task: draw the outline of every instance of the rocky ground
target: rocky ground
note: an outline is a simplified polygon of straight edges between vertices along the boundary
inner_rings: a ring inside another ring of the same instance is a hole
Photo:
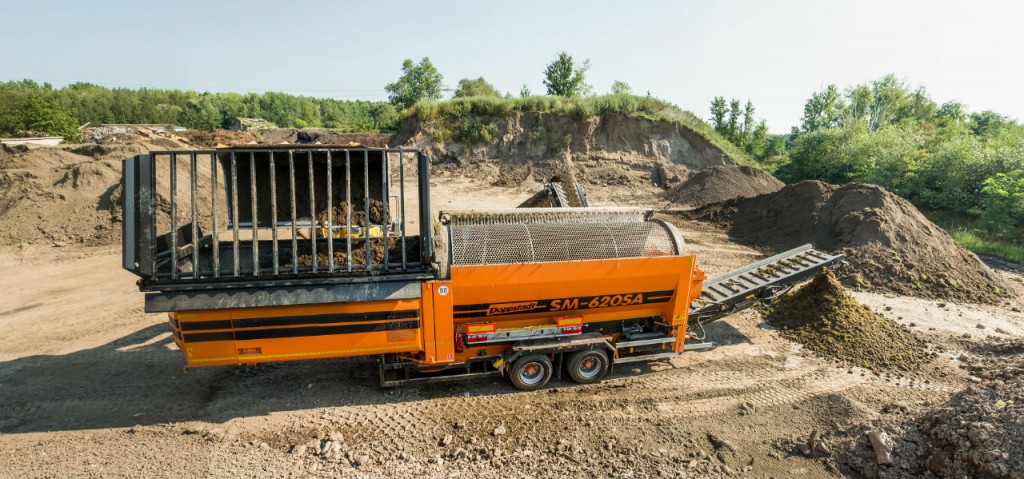
[[[1006,338],[1024,333],[1024,315],[1009,309],[858,292],[858,300],[939,347],[929,372],[894,374],[836,365],[786,340],[763,322],[759,312],[748,311],[707,327],[707,337],[720,345],[716,350],[633,367],[620,367],[602,385],[580,386],[559,379],[540,392],[519,393],[503,380],[431,385],[384,391],[378,388],[372,359],[284,363],[248,368],[195,369],[186,373],[161,316],[145,314],[131,275],[121,270],[116,247],[24,246],[1,250],[7,273],[0,281],[5,294],[0,302],[0,446],[3,477],[73,476],[78,477],[414,477],[818,477],[867,475],[852,457],[862,458],[864,429],[883,427],[897,438],[900,424],[930,414],[976,384],[965,366],[991,336]],[[688,243],[710,275],[759,259],[765,253],[729,242],[726,232],[711,224],[679,221]],[[434,191],[446,194],[481,189],[440,183]],[[500,191],[489,196],[509,203],[522,200],[523,193]],[[986,326],[965,331],[964,318],[972,314]],[[1000,272],[1020,291],[1019,274]]]

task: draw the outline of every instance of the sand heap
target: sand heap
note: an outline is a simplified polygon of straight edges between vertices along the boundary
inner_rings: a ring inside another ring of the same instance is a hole
[[[693,213],[696,218],[725,222],[728,226],[730,236],[740,242],[782,251],[806,243],[811,243],[824,250],[844,252],[852,267],[840,271],[844,282],[859,288],[929,298],[953,299],[974,302],[996,303],[1007,291],[1002,281],[972,254],[957,244],[941,229],[925,218],[912,204],[880,187],[862,184],[832,185],[814,180],[787,186],[775,193],[710,205]]]
[[[679,185],[671,189],[666,193],[669,200],[678,204],[697,207],[701,207],[735,198],[753,197],[758,195],[777,192],[786,185],[770,174],[760,169],[747,166],[719,166],[698,172]]]
[[[852,298],[831,273],[817,278],[807,285],[777,301],[766,317],[766,321],[779,328],[782,336],[802,344],[808,349],[825,358],[832,359],[844,364],[876,370],[895,371],[916,370],[929,360],[924,343],[905,328],[875,313]]]
[[[113,243],[120,237],[120,193],[121,159],[145,152],[146,148],[143,144],[124,145],[95,145],[50,147],[4,146],[0,150],[0,244],[40,244],[61,246],[71,243]]]

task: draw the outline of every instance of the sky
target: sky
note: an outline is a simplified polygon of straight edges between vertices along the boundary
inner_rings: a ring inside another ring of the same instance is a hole
[[[398,78],[403,59],[429,57],[452,89],[461,78],[482,76],[501,90],[517,95],[524,84],[535,94],[543,94],[543,69],[561,50],[592,63],[586,78],[597,93],[608,92],[614,80],[625,81],[637,92],[665,99],[706,119],[713,96],[751,100],[773,133],[784,133],[800,121],[803,105],[811,93],[833,83],[843,88],[892,73],[913,86],[924,86],[936,102],[959,100],[971,111],[990,110],[1024,120],[1024,1],[807,0],[693,1],[464,1],[290,2],[209,0],[135,1],[44,1],[0,0],[0,45],[0,81],[28,78],[61,86],[80,81],[113,87],[141,87],[246,92],[280,91],[324,98],[386,100],[384,86]]]

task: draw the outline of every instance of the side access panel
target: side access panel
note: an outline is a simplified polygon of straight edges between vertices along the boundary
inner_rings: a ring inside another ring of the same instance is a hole
[[[182,338],[181,343],[190,367],[267,362],[394,353],[416,353],[422,351],[422,324],[420,300],[408,300],[258,308],[189,312],[176,314]]]
[[[455,358],[453,307],[453,300],[454,292],[450,282],[430,282],[423,284],[424,312],[424,330],[431,339],[426,345],[426,362],[430,364],[454,362]],[[429,310],[427,306],[428,302],[425,298],[429,298]]]

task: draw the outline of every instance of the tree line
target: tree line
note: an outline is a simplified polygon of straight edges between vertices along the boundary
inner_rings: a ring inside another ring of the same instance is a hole
[[[78,127],[84,124],[172,124],[194,129],[228,128],[237,118],[261,118],[281,127],[319,127],[364,132],[392,131],[398,128],[402,110],[421,100],[439,100],[444,94],[443,77],[426,57],[416,64],[410,59],[403,61],[401,78],[385,87],[390,101],[349,101],[294,95],[278,92],[238,94],[143,88],[109,88],[87,83],[75,83],[62,88],[54,88],[51,84],[25,80],[0,83],[0,136],[56,135],[73,142],[79,138]],[[562,52],[544,71],[548,94],[569,97],[587,96],[593,89],[583,80],[590,61],[576,62],[569,53]],[[478,97],[503,96],[492,84],[481,77],[461,79],[454,91],[454,97]],[[617,81],[612,90],[629,91],[628,85]],[[529,89],[524,84],[519,96],[531,96]]]
[[[937,105],[924,87],[912,87],[891,74],[873,81],[841,89],[835,85],[829,85],[806,99],[800,125],[794,126],[789,134],[766,137],[760,127],[751,128],[755,109],[749,101],[742,110],[738,99],[728,103],[719,96],[710,105],[710,121],[716,130],[751,153],[767,169],[786,182],[814,179],[834,183],[860,182],[877,184],[908,199],[921,209],[959,218],[983,228],[988,234],[1001,240],[1019,243],[1024,231],[1024,125],[990,110],[971,112],[956,100]]]
[[[40,84],[31,80],[0,82],[0,136],[25,136],[36,134],[64,136],[69,142],[77,139],[79,126],[85,124],[173,124],[195,129],[227,128],[238,118],[262,118],[281,127],[324,127],[351,131],[370,132],[395,129],[400,119],[399,111],[392,103],[380,101],[351,101],[308,97],[276,92],[239,94],[141,88],[137,89],[109,88],[87,83],[75,83],[62,88],[55,88],[47,83]]]

